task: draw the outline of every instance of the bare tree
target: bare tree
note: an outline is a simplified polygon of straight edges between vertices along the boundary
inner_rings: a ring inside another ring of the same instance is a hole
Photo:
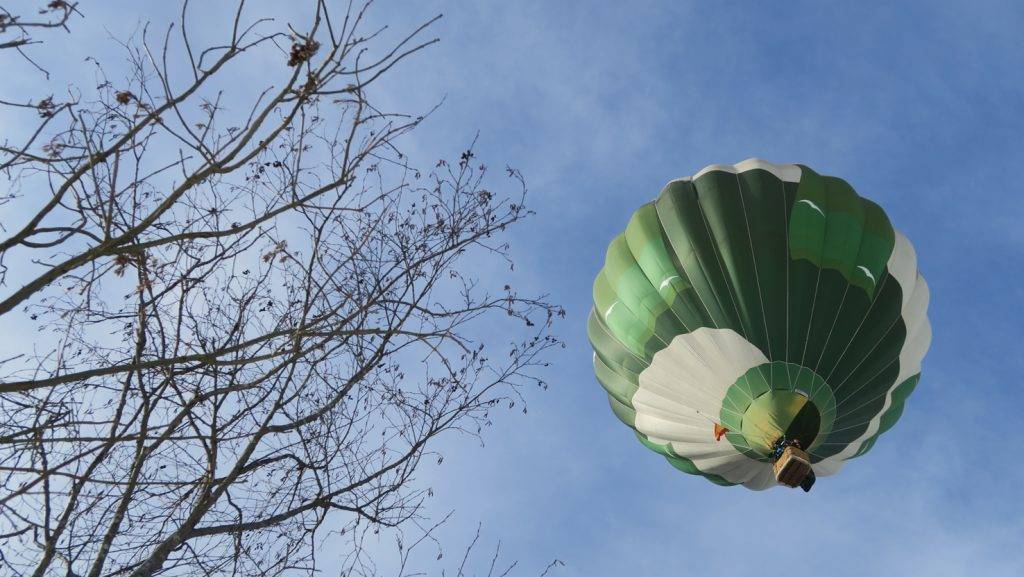
[[[536,371],[557,341],[550,333],[551,319],[564,313],[542,297],[525,297],[503,282],[465,274],[466,259],[511,268],[503,231],[527,216],[524,179],[512,168],[503,172],[514,194],[497,194],[485,188],[486,170],[467,149],[458,160],[418,171],[400,151],[401,140],[423,117],[384,112],[370,101],[374,85],[437,39],[422,38],[433,20],[388,44],[383,29],[367,29],[369,2],[333,8],[334,2],[310,0],[307,14],[288,24],[250,13],[242,0],[224,26],[224,42],[198,45],[187,0],[178,21],[155,34],[147,25],[121,44],[127,58],[110,68],[91,58],[99,85],[68,90],[63,96],[17,94],[2,113],[19,120],[0,143],[3,215],[0,245],[0,319],[18,332],[6,334],[0,373],[0,574],[41,576],[258,575],[311,574],[326,568],[316,554],[321,547],[340,554],[343,574],[373,573],[362,543],[381,528],[428,527],[421,508],[429,490],[413,479],[423,458],[442,460],[429,443],[447,430],[479,435],[495,405],[514,407],[524,386],[544,385]],[[18,48],[32,42],[27,21],[3,9],[2,33],[14,31]],[[65,2],[49,4],[46,22],[62,27],[78,8]],[[241,70],[260,66],[262,86],[236,81]]]

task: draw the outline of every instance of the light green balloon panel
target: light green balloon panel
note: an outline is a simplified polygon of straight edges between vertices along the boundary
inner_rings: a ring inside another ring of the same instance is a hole
[[[619,419],[636,430],[641,441],[681,470],[724,484],[743,483],[740,464],[726,464],[732,454],[720,445],[727,442],[743,459],[768,463],[772,443],[779,437],[800,438],[816,463],[841,461],[864,453],[898,418],[918,379],[920,360],[931,336],[925,315],[927,287],[917,274],[913,249],[894,230],[883,210],[839,178],[819,175],[807,167],[748,161],[734,167],[709,167],[693,178],[670,182],[655,201],[641,206],[608,248],[605,263],[595,280],[588,334],[594,350],[594,371]],[[702,390],[707,379],[676,385],[664,371],[658,372],[665,385],[656,384],[651,367],[656,357],[671,356],[670,345],[679,338],[682,347],[699,348],[704,334],[737,334],[765,357],[748,367],[731,364],[728,345],[691,355],[708,367],[693,367],[693,374],[721,376],[734,369],[739,376],[726,388]],[[635,403],[646,370],[652,395],[664,395],[665,407],[655,404],[638,420]],[[643,432],[644,424],[665,422],[674,433],[662,438]],[[711,433],[716,423],[730,430],[719,444]],[[702,443],[697,418],[709,431],[707,448]],[[704,454],[707,466],[686,451]]]

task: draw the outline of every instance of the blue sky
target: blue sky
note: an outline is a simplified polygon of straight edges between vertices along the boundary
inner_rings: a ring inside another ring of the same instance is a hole
[[[405,143],[415,162],[456,154],[479,132],[478,156],[496,167],[511,164],[526,176],[536,217],[509,233],[517,262],[516,287],[550,294],[569,314],[557,329],[567,342],[547,376],[552,388],[528,395],[529,414],[511,411],[490,430],[484,447],[469,439],[448,438],[444,465],[425,467],[420,480],[435,487],[434,511],[458,511],[443,533],[453,546],[468,540],[480,520],[488,547],[500,536],[509,559],[518,559],[527,576],[557,556],[568,564],[560,574],[587,576],[722,574],[859,575],[1024,575],[1024,528],[1021,390],[1024,258],[1024,197],[1019,176],[1024,167],[1024,41],[1024,5],[1011,1],[909,2],[467,2],[380,2],[373,17],[403,31],[441,11],[446,15],[433,29],[443,41],[404,66],[377,94],[391,109],[424,110],[445,97],[443,107]],[[880,203],[917,248],[921,270],[930,286],[934,338],[920,384],[900,422],[868,455],[849,464],[838,476],[820,479],[812,492],[723,488],[680,473],[641,446],[611,414],[591,371],[585,328],[591,284],[608,244],[636,207],[654,197],[664,183],[713,163],[733,163],[752,156],[802,164],[845,178],[862,194]],[[83,54],[110,50],[102,26],[117,36],[142,19],[164,17],[145,2],[84,2]]]
[[[438,475],[441,496],[457,497],[461,521],[480,519],[530,566],[556,555],[567,561],[566,574],[587,576],[711,574],[748,575],[785,572],[797,575],[1016,575],[1024,573],[1024,508],[1017,494],[1024,475],[1019,436],[1024,420],[1015,400],[1020,391],[1021,292],[1024,204],[1016,175],[1024,165],[1019,136],[1024,128],[1024,50],[1018,34],[1024,17],[1020,4],[973,2],[812,2],[594,3],[511,2],[474,7],[471,3],[436,5],[447,14],[439,27],[443,43],[421,60],[412,78],[420,95],[447,94],[446,105],[416,139],[426,147],[464,141],[479,128],[482,157],[506,160],[528,176],[538,217],[514,233],[519,261],[534,288],[549,291],[570,313],[562,330],[569,345],[551,376],[552,390],[531,398],[530,414],[504,419],[483,450],[462,450]],[[918,249],[921,269],[931,286],[934,339],[920,386],[898,426],[865,457],[819,483],[811,493],[725,489],[682,475],[644,450],[611,415],[591,372],[584,330],[592,279],[602,262],[604,249],[639,204],[653,198],[665,182],[711,163],[732,163],[751,156],[804,164],[848,179],[861,193],[881,203]]]

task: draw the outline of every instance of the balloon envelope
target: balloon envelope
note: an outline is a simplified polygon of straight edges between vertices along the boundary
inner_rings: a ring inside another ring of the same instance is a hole
[[[927,315],[928,287],[918,272],[915,251],[906,238],[893,228],[883,210],[839,178],[820,175],[803,165],[779,165],[752,158],[733,166],[712,165],[689,178],[669,182],[656,200],[640,207],[608,248],[605,262],[594,283],[594,306],[587,324],[595,371],[616,416],[634,430],[640,441],[679,469],[723,485],[742,484],[754,490],[776,485],[771,458],[774,444],[781,439],[796,440],[809,454],[815,476],[834,474],[845,461],[865,453],[897,421],[919,378],[921,361],[932,338]]]

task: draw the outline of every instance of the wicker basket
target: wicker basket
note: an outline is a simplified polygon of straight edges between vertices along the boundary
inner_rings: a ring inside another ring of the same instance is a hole
[[[785,449],[782,454],[776,461],[774,465],[774,471],[776,479],[780,484],[792,487],[798,487],[804,479],[811,471],[811,467],[809,455],[801,449],[793,446],[785,447]]]

